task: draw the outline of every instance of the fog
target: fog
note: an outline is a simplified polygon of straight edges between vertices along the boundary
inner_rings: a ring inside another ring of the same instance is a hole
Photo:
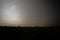
[[[7,25],[12,26],[10,25],[17,26],[15,25],[28,26],[54,26],[58,25],[57,22],[57,17],[56,10],[56,6],[57,6],[55,2],[57,1],[53,1],[49,0],[51,1],[43,0],[0,0],[0,25]]]

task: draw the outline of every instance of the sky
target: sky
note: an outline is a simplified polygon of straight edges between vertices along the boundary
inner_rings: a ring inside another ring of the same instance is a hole
[[[47,0],[0,0],[0,25],[5,25],[14,26],[18,25],[25,26],[54,26],[58,25],[57,20],[56,7],[57,6],[56,1],[49,0],[51,1]]]

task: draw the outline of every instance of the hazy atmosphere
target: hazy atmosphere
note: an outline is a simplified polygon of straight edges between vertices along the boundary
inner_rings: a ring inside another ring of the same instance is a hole
[[[56,9],[56,5],[57,7],[56,1],[49,0],[51,1],[47,0],[0,0],[0,25],[5,25],[14,26],[18,25],[25,26],[53,26],[58,25],[57,22],[57,18]]]

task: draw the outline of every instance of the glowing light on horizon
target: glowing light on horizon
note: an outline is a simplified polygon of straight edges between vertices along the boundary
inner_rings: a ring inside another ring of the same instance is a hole
[[[19,13],[16,8],[16,5],[13,5],[5,9],[2,10],[4,10],[2,16],[3,14],[3,19],[6,23],[10,24],[14,24],[18,23],[19,17]]]

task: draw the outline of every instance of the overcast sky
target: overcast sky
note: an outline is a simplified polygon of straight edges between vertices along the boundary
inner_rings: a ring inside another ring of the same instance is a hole
[[[56,1],[49,0],[51,1],[47,0],[0,0],[0,25],[11,25],[15,26],[16,25],[29,26],[53,26],[57,25],[57,20],[56,7],[57,3],[56,5]]]

